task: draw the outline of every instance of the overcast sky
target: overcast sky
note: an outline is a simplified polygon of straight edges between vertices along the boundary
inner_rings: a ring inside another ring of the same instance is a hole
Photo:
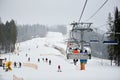
[[[14,19],[17,23],[18,24],[36,24],[36,23],[48,25],[61,24],[69,25],[70,23],[74,21],[78,21],[79,18],[83,7],[85,2],[85,0],[0,0],[0,16],[2,20],[2,22],[6,22],[4,21]],[[94,26],[99,26],[106,23],[108,15],[109,11],[110,12],[113,14],[114,14],[114,10],[115,6],[119,6],[118,7],[120,11],[120,0],[108,0],[108,1],[104,7],[90,20],[89,21],[89,22],[93,22]],[[85,20],[89,18],[105,1],[106,0],[88,0],[84,13],[82,17],[82,21],[85,22]]]

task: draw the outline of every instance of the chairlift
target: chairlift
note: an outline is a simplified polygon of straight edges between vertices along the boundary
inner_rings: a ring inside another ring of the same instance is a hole
[[[81,41],[81,36],[80,38],[81,30],[87,30],[84,28],[79,27],[76,23],[71,25],[73,25],[73,28],[70,32],[70,37],[69,35],[70,40],[69,38],[66,50],[66,53],[67,59],[90,59],[91,58],[91,54],[84,54],[80,53],[81,49],[81,45],[80,47],[81,42],[85,44],[87,43],[88,44],[86,41]],[[78,49],[76,50],[78,50],[78,54],[74,52],[74,50]],[[80,24],[83,26],[85,25]],[[88,23],[85,24],[88,25]],[[86,26],[89,27],[91,26]],[[91,29],[90,28],[90,30],[91,30]],[[70,44],[69,45],[69,43],[70,43]],[[89,44],[90,44],[90,43],[89,42]],[[72,44],[72,45],[71,46],[71,44]],[[83,46],[84,46],[84,45],[83,44]],[[83,51],[83,53],[84,53],[84,52]]]
[[[66,52],[67,54],[66,53],[67,59],[91,59],[91,52],[91,51],[89,51],[90,53],[88,54],[86,54],[82,53],[84,54],[80,53],[81,49],[78,43],[76,46],[73,42],[72,44],[72,47],[70,48],[67,46]],[[85,46],[84,49],[84,51],[89,47],[91,49],[90,45],[91,44],[86,42],[85,44],[84,46]],[[76,48],[79,52],[79,54],[74,54],[73,52]],[[88,45],[86,47],[85,45]]]
[[[90,43],[99,43],[99,38],[97,34],[95,34],[94,34],[92,38],[91,40],[90,38]],[[95,29],[96,31],[95,32],[97,33],[97,29]]]
[[[110,34],[114,34],[114,37],[116,33],[105,33],[104,35],[103,33],[103,44],[112,45],[117,45],[119,43],[117,39],[115,38],[112,40],[104,40],[105,39],[105,35]]]
[[[99,40],[95,39],[91,39],[90,42],[91,43],[99,43]]]
[[[109,40],[111,41],[107,40],[109,41],[103,41],[103,44],[107,44],[116,45],[118,44],[118,41],[116,40]]]
[[[77,44],[79,44],[76,40],[72,38],[73,39],[69,39],[67,43],[66,53],[68,54],[73,52],[72,51],[76,48],[79,48],[79,45]]]

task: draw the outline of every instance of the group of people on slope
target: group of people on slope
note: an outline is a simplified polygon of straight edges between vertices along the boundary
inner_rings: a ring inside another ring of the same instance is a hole
[[[48,62],[50,66],[51,64],[51,59],[46,58],[42,58],[42,61],[45,61],[47,63]]]
[[[15,60],[14,64],[14,68],[18,68],[16,67],[21,68],[22,64],[23,63],[19,62],[17,63]]]

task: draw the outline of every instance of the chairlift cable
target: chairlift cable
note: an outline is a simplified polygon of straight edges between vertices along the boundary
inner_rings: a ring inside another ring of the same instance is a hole
[[[81,19],[85,9],[86,5],[88,0],[86,0],[83,8],[82,12],[78,21],[78,23],[79,23]]]
[[[105,24],[103,24],[96,27],[95,28],[99,29],[107,25],[110,25],[107,23]],[[119,18],[117,18],[113,21],[110,22],[114,22],[116,20],[120,19],[120,16]]]
[[[108,1],[109,0],[107,0],[101,5],[103,6],[99,6],[101,7],[90,17],[85,21],[87,21],[94,17],[103,7]]]

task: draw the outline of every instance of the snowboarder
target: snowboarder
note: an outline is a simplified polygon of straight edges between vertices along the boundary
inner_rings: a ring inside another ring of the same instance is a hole
[[[51,60],[49,60],[49,65],[51,65]]]
[[[58,72],[61,72],[61,67],[62,66],[58,65]]]

